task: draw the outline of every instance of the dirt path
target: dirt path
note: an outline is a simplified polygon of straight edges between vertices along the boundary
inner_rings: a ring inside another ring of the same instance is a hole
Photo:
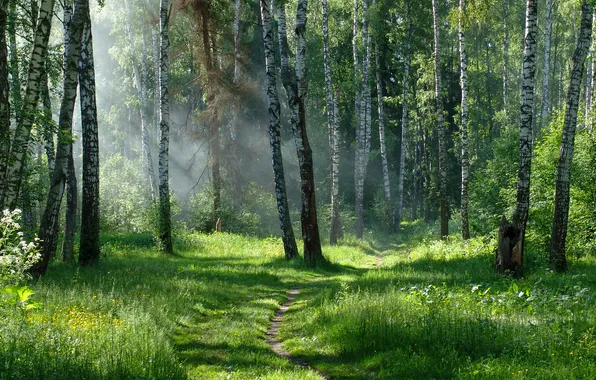
[[[326,379],[332,379],[329,376],[313,368],[306,362],[297,358],[292,356],[288,351],[283,348],[283,344],[278,340],[277,336],[278,336],[280,327],[286,313],[300,291],[298,288],[289,289],[287,301],[279,308],[275,314],[270,327],[267,331],[265,341],[271,348],[274,353],[281,357],[286,358],[293,363],[305,369],[313,371],[323,378]]]
[[[383,256],[379,253],[377,253],[376,256],[376,265],[377,267],[381,267],[383,263]]]

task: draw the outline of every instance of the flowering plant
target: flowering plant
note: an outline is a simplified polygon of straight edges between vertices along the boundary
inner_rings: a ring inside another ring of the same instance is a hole
[[[18,283],[28,277],[28,269],[36,262],[40,259],[39,246],[39,240],[36,236],[32,241],[26,242],[20,225],[21,211],[17,209],[13,211],[6,210],[2,211],[0,222],[0,285]]]

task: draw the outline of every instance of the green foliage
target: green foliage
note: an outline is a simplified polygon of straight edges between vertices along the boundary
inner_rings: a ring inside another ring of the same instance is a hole
[[[0,219],[0,286],[8,284],[16,284],[28,278],[28,270],[40,257],[38,249],[39,239],[35,238],[29,242],[24,239],[20,224],[21,214],[20,210],[11,211],[4,210]]]
[[[100,170],[100,198],[103,200],[100,205],[101,229],[105,231],[126,232],[152,231],[153,221],[148,182],[144,181],[140,167],[140,163],[131,160],[119,154],[115,154],[102,162]]]
[[[249,235],[270,236],[279,235],[279,223],[277,211],[277,205],[274,195],[266,191],[255,183],[251,183],[246,186],[245,192],[242,196],[246,201],[234,207],[231,195],[226,187],[222,193],[222,201],[219,214],[222,222],[222,231]],[[212,189],[208,188],[192,196],[189,202],[190,216],[189,226],[192,230],[202,232],[214,232],[216,220],[213,208],[213,198]]]

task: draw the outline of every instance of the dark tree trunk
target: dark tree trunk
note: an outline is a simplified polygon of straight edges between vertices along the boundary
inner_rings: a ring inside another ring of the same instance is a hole
[[[61,257],[63,261],[74,261],[74,245],[77,222],[78,193],[77,184],[76,173],[73,154],[73,147],[71,143],[70,148],[70,153],[68,159],[68,166],[66,178],[67,194],[67,198],[65,226],[64,239],[63,237]]]
[[[274,43],[274,35],[272,23],[272,15],[271,2],[268,0],[260,0],[261,13],[263,28],[263,34],[266,70],[266,82],[268,102],[269,126],[269,134],[273,168],[276,199],[285,254],[287,259],[293,259],[298,256],[298,252],[290,217],[289,209],[286,192],[286,187],[281,145],[280,126],[280,106],[276,82],[276,69]]]
[[[516,226],[508,222],[504,216],[503,216],[499,230],[498,241],[498,248],[496,256],[496,270],[502,273],[509,271],[513,272],[516,277],[521,277],[523,274],[522,245],[523,247],[522,234],[522,230]]]

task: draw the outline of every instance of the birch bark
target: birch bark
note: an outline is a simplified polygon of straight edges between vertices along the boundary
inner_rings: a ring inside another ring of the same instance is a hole
[[[33,115],[39,99],[41,78],[45,71],[45,64],[47,56],[48,44],[51,27],[51,21],[53,13],[54,0],[42,0],[40,8],[28,73],[27,85],[25,93],[25,97],[22,107],[21,115]],[[29,145],[33,118],[29,116],[21,117],[18,122],[11,145],[11,149],[6,177],[4,183],[4,187],[0,196],[0,208],[7,207],[10,209],[15,209],[19,193],[21,184],[25,160]]]
[[[465,12],[465,0],[459,0],[459,36],[460,64],[461,72],[460,76],[461,94],[461,132],[461,166],[461,228],[462,238],[465,240],[470,238],[468,219],[468,192],[469,172],[468,149],[468,92],[467,69],[467,60],[465,46],[465,38],[463,21]]]
[[[8,50],[6,38],[6,32],[8,16],[8,6],[9,0],[0,0],[0,183],[4,183],[5,179],[8,155],[10,147],[10,92],[9,79],[8,56]]]
[[[41,260],[32,267],[32,272],[38,276],[43,275],[47,269],[48,264],[56,249],[56,226],[59,216],[60,207],[64,191],[68,167],[68,160],[72,143],[72,122],[78,82],[77,66],[79,62],[83,30],[85,25],[85,15],[88,11],[89,0],[76,0],[74,13],[68,29],[69,42],[66,46],[66,54],[63,96],[60,110],[59,127],[59,135],[54,172],[51,181],[44,212],[41,221],[39,237],[42,242],[40,248]]]
[[[408,124],[409,120],[408,115],[409,78],[410,68],[410,49],[412,30],[410,8],[410,3],[408,0],[407,5],[407,31],[408,35],[406,45],[406,49],[404,57],[403,101],[402,106],[402,118],[401,122],[402,126],[400,149],[399,171],[398,175],[397,204],[394,225],[394,231],[399,232],[402,218],[403,204],[404,181],[407,138]]]
[[[82,265],[95,263],[99,260],[100,250],[99,188],[99,143],[94,60],[91,24],[89,15],[87,15],[87,26],[84,31],[82,39],[81,56],[79,63],[79,86],[81,107],[82,133],[82,198],[79,261]]]
[[[503,51],[504,55],[503,62],[503,107],[505,115],[507,117],[508,101],[508,81],[509,59],[509,45],[508,24],[509,12],[508,8],[508,4],[509,0],[503,0]]]
[[[160,124],[159,167],[159,216],[158,220],[159,228],[159,244],[162,251],[169,254],[173,253],[171,230],[171,218],[170,201],[169,178],[169,95],[168,91],[169,73],[169,65],[168,61],[169,47],[170,43],[168,30],[169,26],[169,15],[168,0],[160,0],[160,35],[161,39],[160,50],[160,74],[159,78],[160,94]]]
[[[297,9],[295,29],[296,39],[296,67],[294,73],[289,67],[289,46],[287,40],[285,12],[285,5],[278,7],[278,31],[280,43],[280,50],[282,79],[291,113],[291,121],[300,170],[301,184],[301,216],[302,236],[304,244],[304,260],[307,265],[314,266],[324,261],[321,247],[316,208],[316,202],[314,178],[314,168],[311,149],[306,129],[306,107],[305,103],[307,90],[306,65],[306,41],[305,37],[307,17],[307,0],[299,0]]]
[[[442,239],[448,236],[448,212],[447,189],[446,149],[446,144],[443,109],[441,81],[440,52],[440,47],[439,42],[440,38],[439,29],[439,17],[437,0],[432,0],[433,9],[434,31],[434,52],[435,74],[435,95],[437,118],[437,127],[439,146],[439,180],[440,188],[439,192],[441,213],[440,218],[440,235]]]
[[[552,32],[552,22],[553,0],[546,0],[545,17],[544,52],[543,68],[542,89],[542,97],[540,127],[543,128],[549,123],[549,103],[548,99],[549,95],[548,88],[549,90],[549,79],[551,40]]]
[[[322,0],[322,22],[324,46],[324,63],[326,96],[326,109],[330,141],[331,169],[331,215],[330,244],[333,245],[337,244],[338,238],[341,233],[341,227],[339,207],[339,133],[337,99],[337,95],[334,95],[332,80],[329,41],[328,17],[327,0]]]
[[[519,237],[519,246],[514,265],[516,276],[523,276],[523,257],[526,225],[529,211],[531,161],[533,138],[532,128],[533,122],[533,110],[535,99],[536,46],[537,28],[537,0],[526,0],[526,23],[524,43],[522,93],[520,136],[520,145],[517,188],[517,201],[512,220],[513,225],[517,228]]]
[[[272,8],[270,0],[260,0],[261,18],[262,18],[264,46],[266,70],[266,82],[268,102],[269,130],[270,145],[272,156],[272,163],[274,175],[275,191],[283,243],[286,259],[293,259],[299,256],[290,217],[289,209],[286,192],[286,186],[281,145],[280,122],[280,106],[276,82],[277,81],[274,44],[274,35],[272,23]]]
[[[565,245],[566,241],[570,196],[569,192],[572,162],[574,151],[574,142],[582,77],[584,70],[584,64],[590,42],[590,36],[593,20],[593,8],[588,0],[582,0],[582,8],[581,27],[576,49],[573,56],[569,87],[568,91],[561,146],[557,172],[554,219],[552,229],[550,253],[550,261],[557,271],[565,271],[567,266]]]

